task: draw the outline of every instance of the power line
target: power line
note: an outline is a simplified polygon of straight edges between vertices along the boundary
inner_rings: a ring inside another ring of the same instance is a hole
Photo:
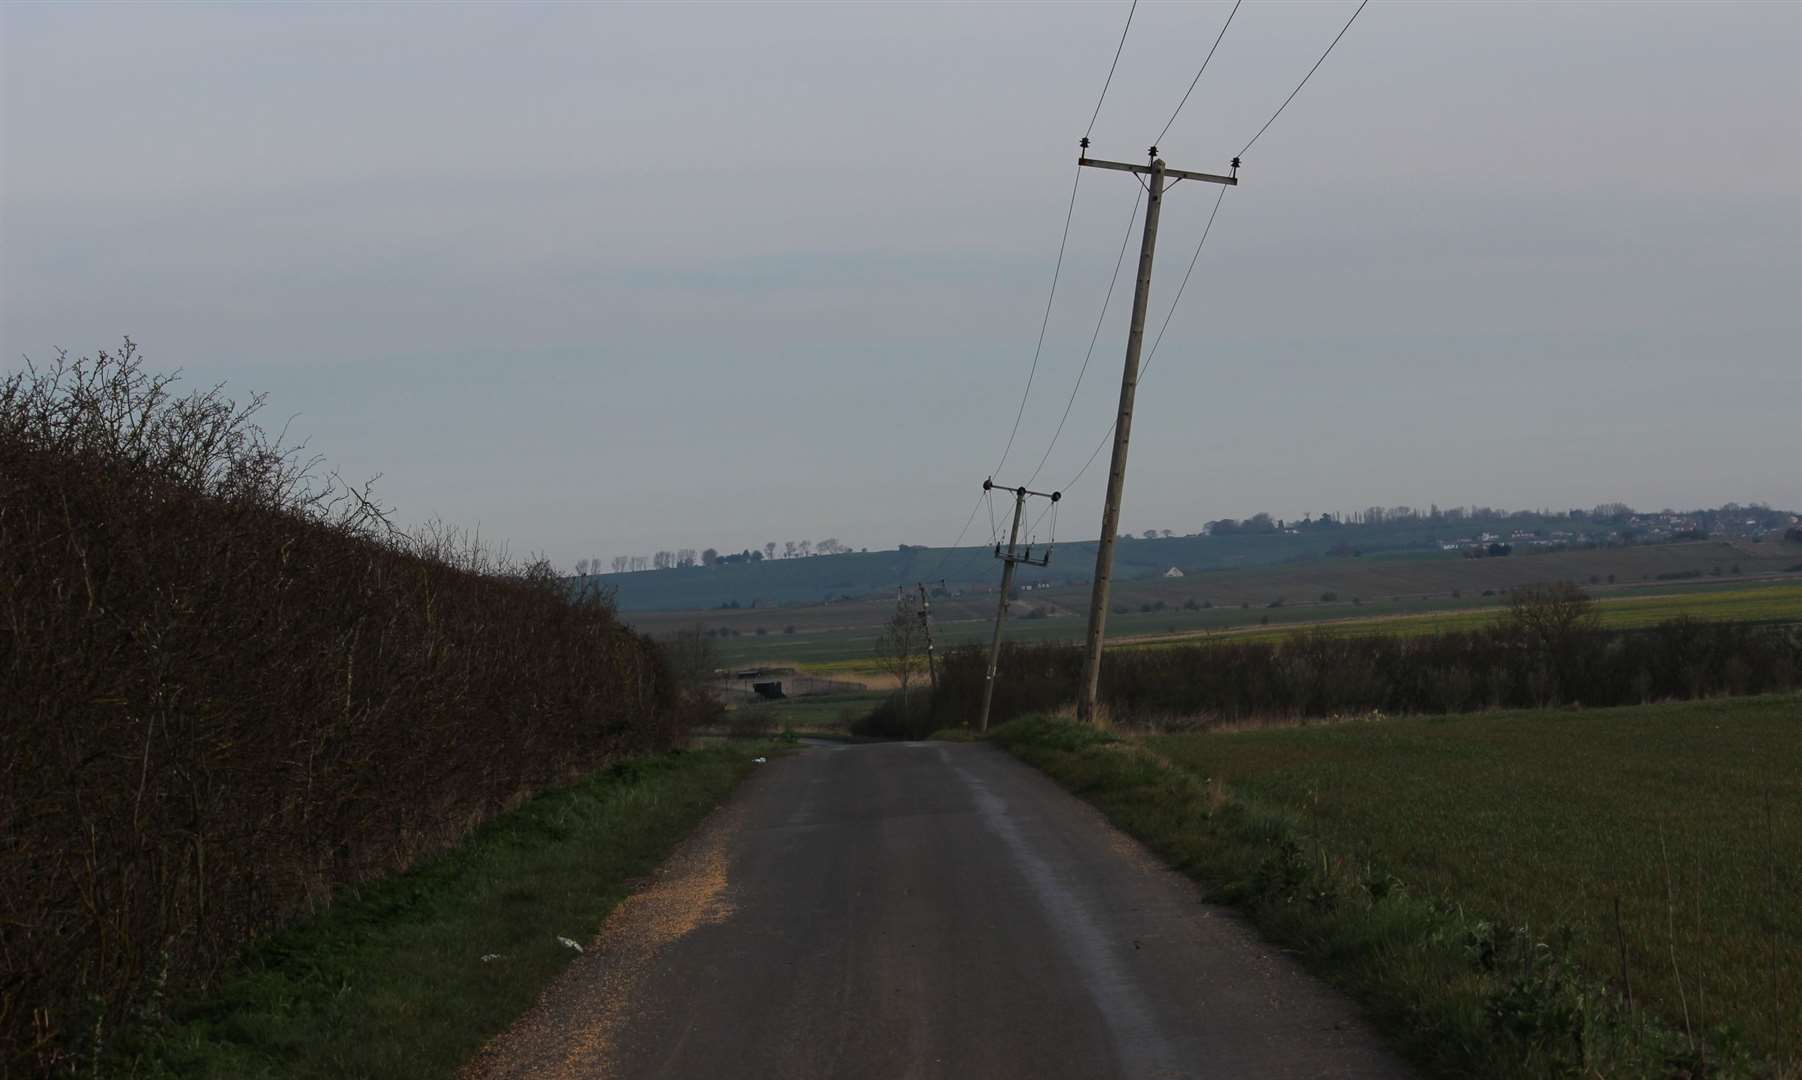
[[[1133,0],[1112,62],[1107,77],[1084,135],[1085,140],[1091,134],[1108,90],[1125,42],[1136,7],[1137,0]]]
[[[1029,375],[1009,438],[1000,459],[991,475],[998,473],[1006,461],[1016,437],[1036,374],[1061,271],[1083,169],[1078,166],[1074,177],[1051,284]],[[1083,139],[1085,146],[1105,100],[1136,10],[1137,0],[1132,0],[1123,30]],[[955,541],[940,557],[931,576],[936,576],[949,554],[959,546],[968,532],[984,502],[984,496],[979,495]]]
[[[1000,459],[994,469],[989,472],[991,476],[998,474],[1006,461],[1017,434],[1036,374],[1059,279],[1078,190],[1080,186],[1081,170],[1080,165],[1073,183],[1052,280],[1029,375],[1009,438]]]
[[[1163,321],[1139,376],[1139,383],[1142,385],[1193,272],[1202,249],[1210,233],[1227,189],[1222,187],[1188,267]],[[1059,489],[1066,493],[1082,478],[1113,434],[1115,424],[1110,424],[1094,450],[1070,482]]]
[[[1295,89],[1288,96],[1272,116],[1244,147],[1238,156],[1242,158],[1282,113],[1288,105],[1306,84],[1347,31],[1367,4],[1369,0],[1361,0],[1357,8],[1321,56],[1309,70]]]
[[[1117,258],[1115,270],[1101,308],[1092,337],[1068,401],[1055,431],[1034,472],[1024,483],[1030,487],[1044,467],[1063,430],[1093,355],[1103,323],[1118,283],[1120,273],[1138,215],[1138,210],[1145,194],[1142,190],[1135,198]]]
[[[1049,318],[1052,309],[1066,247],[1082,171],[1079,165],[1073,183],[1051,286],[1028,378],[1009,438],[999,461],[990,472],[991,476],[999,474],[1007,459],[1016,438],[1041,356]],[[1137,0],[1132,0],[1127,19],[1090,121],[1081,142],[1086,147],[1095,122],[1103,105],[1124,46],[1136,8]]]
[[[1234,6],[1220,32],[1198,71],[1179,103],[1164,127],[1153,141],[1154,146],[1162,143],[1166,134],[1175,121],[1211,60],[1240,5],[1243,0],[1235,0]]]

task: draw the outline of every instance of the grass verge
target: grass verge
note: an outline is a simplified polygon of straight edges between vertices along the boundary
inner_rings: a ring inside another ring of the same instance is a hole
[[[1797,1076],[1796,977],[1801,918],[1794,903],[1802,823],[1794,819],[1797,697],[1792,696],[1566,713],[1502,713],[1125,740],[1064,722],[1032,717],[999,728],[994,740],[1090,801],[1218,899],[1242,907],[1268,936],[1293,948],[1315,971],[1359,997],[1403,1049],[1439,1074],[1465,1076]],[[1662,846],[1649,813],[1688,817],[1685,834],[1716,848],[1686,846],[1659,863],[1655,918],[1613,917],[1610,890],[1627,879],[1607,859]],[[1766,791],[1781,808],[1766,819]]]
[[[249,947],[205,997],[141,1019],[107,1046],[98,1074],[151,1077],[416,1078],[453,1076],[464,1061],[532,1005],[541,991],[576,955],[559,937],[587,944],[610,909],[724,798],[772,744],[740,742],[627,760],[570,786],[546,793],[474,830],[460,846],[403,874],[343,892],[320,914]]]

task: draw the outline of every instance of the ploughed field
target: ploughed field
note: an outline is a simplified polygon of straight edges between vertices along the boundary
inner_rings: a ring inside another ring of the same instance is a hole
[[[1699,1034],[1724,1024],[1793,1062],[1802,1057],[1802,763],[1802,697],[1794,694],[1589,710],[1480,713],[1151,736],[1145,744],[1167,759],[1256,801],[1286,807],[1331,851],[1386,870],[1417,895],[1442,896],[1504,928],[1526,925],[1541,941],[1569,926],[1583,968],[1631,990],[1635,1003]]]

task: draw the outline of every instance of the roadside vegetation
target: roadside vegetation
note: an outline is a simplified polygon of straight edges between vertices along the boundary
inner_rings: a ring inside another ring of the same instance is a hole
[[[1123,739],[1054,718],[1026,717],[999,729],[995,740],[1090,801],[1219,900],[1243,907],[1266,933],[1365,1002],[1395,1039],[1420,1061],[1449,1076],[1795,1077],[1802,1064],[1802,911],[1794,899],[1802,889],[1801,696],[1785,695],[1601,709],[1480,713],[1438,718],[1339,718],[1334,722]]]
[[[262,939],[226,968],[209,994],[172,1006],[153,999],[140,1011],[140,1019],[80,1065],[103,1075],[231,1080],[357,1078],[404,1080],[450,1077],[487,1042],[530,1008],[546,985],[578,955],[562,938],[587,948],[604,918],[731,790],[774,744],[737,742],[620,761],[572,785],[543,794],[479,827],[455,848],[400,875],[346,890],[322,913]]]
[[[1577,704],[1594,707],[1729,694],[1738,695],[1786,691],[1802,686],[1802,626],[1677,619],[1639,630],[1602,630],[1594,604],[1583,591],[1567,582],[1514,589],[1507,607],[1476,629],[1414,636],[1333,634],[1320,630],[1298,631],[1274,642],[1239,642],[1110,651],[1101,671],[1100,700],[1118,722],[1153,723],[1172,718],[1207,718],[1217,721],[1311,717],[1354,712],[1428,713]],[[1074,700],[1083,656],[1076,645],[1013,646],[1004,648],[991,721],[1058,710]],[[930,710],[935,727],[966,726],[976,718],[986,673],[987,651],[963,647],[945,653]]]
[[[129,341],[121,352],[23,370],[0,380],[0,823],[0,1073],[66,1072],[109,1043],[121,1024],[214,985],[243,945],[318,909],[339,891],[397,872],[456,843],[469,829],[539,792],[631,756],[670,749],[711,707],[681,690],[658,646],[618,622],[604,594],[571,595],[546,563],[507,564],[443,526],[408,535],[392,528],[368,488],[347,485],[252,423],[261,399],[235,404],[215,390],[177,396],[171,378],[149,374]]]

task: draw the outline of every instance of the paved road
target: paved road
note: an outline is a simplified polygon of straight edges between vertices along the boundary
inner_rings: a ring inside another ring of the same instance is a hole
[[[1352,1006],[1303,974],[1228,912],[1202,903],[1192,884],[1164,868],[1090,808],[998,750],[978,744],[885,744],[810,748],[767,765],[683,847],[652,883],[616,910],[596,942],[520,1024],[490,1046],[470,1070],[470,1077],[1092,1078],[1115,1077],[1400,1077],[1408,1072],[1379,1044]]]

